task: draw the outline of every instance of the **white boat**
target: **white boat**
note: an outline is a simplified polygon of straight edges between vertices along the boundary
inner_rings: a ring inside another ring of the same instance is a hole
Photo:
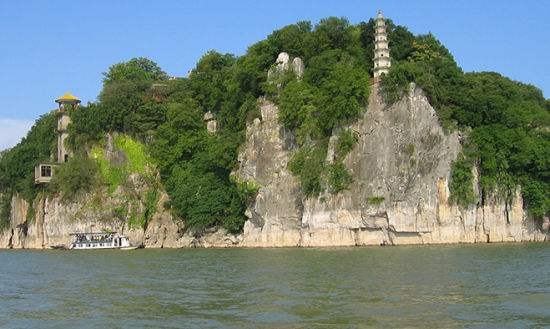
[[[76,249],[81,250],[88,249],[124,249],[122,250],[136,249],[137,247],[130,246],[129,240],[126,236],[119,234],[115,232],[105,233],[95,233],[91,232],[89,233],[75,233],[70,235],[73,236],[73,241],[69,244],[69,249]]]

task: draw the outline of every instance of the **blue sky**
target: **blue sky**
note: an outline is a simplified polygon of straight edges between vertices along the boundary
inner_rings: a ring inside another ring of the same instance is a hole
[[[14,144],[38,116],[56,107],[53,100],[68,90],[86,101],[94,101],[101,87],[102,74],[112,64],[135,57],[147,57],[155,61],[170,75],[185,76],[203,54],[210,49],[242,55],[249,45],[266,37],[273,30],[301,20],[316,22],[321,18],[329,16],[345,16],[353,23],[366,21],[380,9],[397,24],[406,25],[414,34],[431,32],[449,48],[459,64],[467,71],[491,70],[499,72],[516,80],[533,84],[542,89],[546,97],[550,96],[550,1],[447,1],[435,0],[404,1],[338,0],[216,1],[212,0],[194,1],[117,1],[113,0],[75,1],[22,1],[0,0],[0,149]]]

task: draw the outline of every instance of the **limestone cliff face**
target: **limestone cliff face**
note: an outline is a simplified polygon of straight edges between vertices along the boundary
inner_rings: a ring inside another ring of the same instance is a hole
[[[359,141],[344,161],[354,179],[348,191],[333,195],[327,192],[316,198],[306,198],[301,194],[298,181],[286,168],[294,147],[293,136],[278,123],[276,106],[266,101],[261,104],[262,119],[256,119],[247,129],[247,140],[240,157],[241,164],[237,174],[241,179],[257,181],[262,187],[248,213],[250,218],[244,227],[242,246],[332,246],[476,242],[525,241],[540,241],[548,239],[548,231],[539,228],[523,209],[522,199],[519,189],[511,204],[489,195],[483,203],[465,210],[450,204],[448,185],[452,163],[461,150],[459,133],[445,134],[438,121],[436,114],[421,89],[411,85],[408,95],[392,106],[386,106],[378,94],[378,87],[374,84],[367,110],[360,120],[349,127],[357,133]],[[334,152],[329,145],[328,162]],[[336,143],[336,135],[331,138],[330,146]]]
[[[0,233],[0,248],[45,248],[62,245],[67,245],[71,240],[70,234],[77,232],[99,232],[105,229],[114,230],[128,235],[133,245],[144,245],[150,247],[176,247],[189,245],[194,237],[179,235],[179,228],[173,220],[169,213],[159,210],[154,214],[146,229],[130,227],[128,221],[117,217],[109,209],[123,201],[116,196],[101,199],[101,205],[96,207],[89,205],[98,195],[87,195],[73,202],[68,203],[63,201],[58,197],[49,198],[41,197],[34,204],[33,216],[27,216],[30,210],[28,203],[17,196],[12,197],[12,208],[9,228]],[[162,209],[159,201],[158,209]]]
[[[289,172],[287,165],[296,147],[293,134],[282,127],[278,120],[278,108],[267,100],[260,100],[261,119],[256,119],[247,126],[246,139],[239,157],[240,165],[234,174],[241,179],[255,182],[261,186],[255,200],[247,211],[248,220],[241,235],[236,236],[214,229],[199,237],[192,236],[163,206],[169,197],[162,190],[154,212],[145,229],[129,224],[128,216],[119,216],[114,210],[124,206],[142,213],[144,201],[128,203],[129,195],[139,200],[146,190],[152,188],[138,175],[131,175],[123,188],[110,195],[104,191],[96,191],[69,203],[65,202],[58,197],[40,197],[34,203],[32,210],[26,202],[16,196],[12,198],[10,227],[0,233],[0,248],[46,248],[70,243],[70,233],[110,229],[126,234],[134,245],[142,244],[146,247],[231,247],[336,246],[523,241],[549,241],[550,222],[547,218],[541,226],[524,212],[520,189],[509,202],[492,195],[486,196],[477,205],[466,209],[450,204],[448,186],[452,163],[461,150],[459,133],[444,134],[435,112],[428,102],[422,90],[412,85],[407,95],[400,101],[390,106],[383,104],[375,84],[370,95],[368,109],[357,122],[347,128],[353,129],[359,137],[358,142],[343,161],[354,177],[349,190],[333,195],[327,192],[316,198],[305,198],[301,191],[298,179]],[[330,142],[327,162],[332,161],[337,138],[336,131]],[[116,152],[107,146],[107,155],[116,161]],[[479,190],[475,181],[474,190]]]
[[[243,180],[252,180],[261,186],[252,207],[248,210],[247,214],[250,218],[245,224],[242,244],[248,246],[297,246],[300,239],[300,233],[302,222],[302,198],[299,181],[288,171],[287,166],[290,156],[290,151],[295,147],[292,135],[278,123],[278,108],[268,101],[260,100],[261,120],[257,118],[247,128],[246,141],[239,158],[240,166],[236,174]]]
[[[67,246],[71,240],[70,234],[77,232],[100,232],[104,229],[114,230],[128,236],[132,245],[142,245],[147,248],[216,247],[229,247],[237,245],[239,238],[229,234],[222,230],[212,230],[197,238],[185,230],[180,221],[175,221],[170,213],[163,209],[163,204],[169,197],[163,192],[157,205],[157,209],[145,229],[140,227],[134,227],[124,218],[119,218],[109,210],[125,201],[117,195],[102,199],[101,206],[91,208],[90,204],[98,195],[90,194],[70,203],[65,202],[58,197],[48,198],[40,198],[34,206],[34,216],[27,216],[30,210],[27,202],[15,195],[12,199],[12,209],[9,227],[0,233],[0,248],[14,248],[37,249],[50,248],[56,246]]]

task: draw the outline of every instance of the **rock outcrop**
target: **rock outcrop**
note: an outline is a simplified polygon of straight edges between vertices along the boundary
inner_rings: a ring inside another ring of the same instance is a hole
[[[87,195],[73,202],[68,203],[58,197],[38,199],[34,207],[34,215],[30,219],[28,215],[30,210],[27,202],[17,196],[12,197],[12,210],[9,227],[0,233],[0,248],[11,248],[38,249],[62,246],[67,246],[71,240],[70,234],[77,232],[100,232],[104,230],[113,230],[128,236],[132,245],[142,245],[147,248],[216,247],[222,247],[235,246],[240,240],[222,229],[209,231],[197,238],[185,230],[180,221],[175,221],[169,211],[162,210],[162,204],[168,199],[167,195],[163,192],[157,206],[157,210],[145,228],[135,227],[129,224],[128,220],[118,218],[110,212],[105,210],[121,201],[116,197],[104,199],[101,207],[93,208],[89,203],[96,195]]]
[[[372,89],[367,110],[359,121],[349,127],[359,136],[359,141],[344,162],[354,179],[349,189],[336,195],[326,192],[316,198],[306,198],[301,194],[298,181],[287,169],[287,164],[294,149],[294,136],[278,123],[277,106],[265,100],[261,102],[261,120],[257,119],[247,127],[247,140],[240,157],[241,165],[236,174],[242,179],[255,181],[262,186],[254,204],[250,207],[241,245],[248,246],[332,246],[491,242],[514,241],[542,241],[548,239],[548,230],[539,227],[524,209],[519,188],[511,203],[492,196],[484,197],[484,202],[466,209],[450,204],[448,184],[452,165],[461,149],[459,133],[445,134],[433,109],[421,89],[412,84],[408,94],[400,101],[390,106],[383,104],[376,83]],[[336,133],[331,139],[330,145],[335,145]],[[329,149],[329,158],[333,150]]]
[[[246,212],[250,218],[245,224],[243,244],[247,246],[296,246],[300,238],[300,231],[302,212],[301,206],[302,200],[299,182],[287,169],[291,149],[295,147],[292,134],[284,129],[278,122],[278,110],[275,105],[265,100],[260,100],[261,120],[257,118],[247,127],[246,140],[244,147],[239,159],[241,165],[236,175],[244,180],[253,181],[261,186],[259,190],[254,205]]]
[[[289,54],[285,52],[281,52],[278,56],[275,62],[275,66],[268,71],[268,80],[277,83],[279,89],[282,87],[281,83],[276,81],[282,74],[289,71],[293,72],[297,79],[302,79],[305,69],[304,63],[300,57],[294,57],[291,62]]]

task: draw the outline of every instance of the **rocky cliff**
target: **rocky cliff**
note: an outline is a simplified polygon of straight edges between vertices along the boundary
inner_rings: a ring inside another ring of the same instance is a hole
[[[185,230],[180,221],[174,221],[169,211],[163,209],[163,205],[168,197],[163,192],[156,206],[155,212],[145,228],[135,226],[126,218],[121,218],[113,210],[126,200],[120,194],[107,197],[96,194],[89,194],[75,201],[69,203],[58,197],[40,197],[31,210],[26,201],[16,196],[12,197],[10,226],[0,233],[0,248],[25,248],[38,249],[65,246],[71,241],[70,233],[81,232],[100,232],[104,230],[116,231],[128,236],[132,245],[140,245],[149,248],[214,247],[222,247],[233,246],[238,243],[238,238],[228,234],[221,230],[213,230],[203,235],[198,237]],[[95,206],[91,204],[97,197],[101,197],[101,206]]]
[[[407,95],[391,106],[384,105],[375,83],[371,92],[368,108],[359,120],[349,127],[359,136],[359,141],[343,161],[353,176],[353,182],[348,190],[335,195],[326,192],[315,198],[305,198],[301,191],[299,181],[287,170],[287,164],[296,147],[293,134],[282,127],[278,120],[278,108],[267,100],[261,100],[261,118],[256,119],[248,125],[244,144],[239,159],[240,165],[234,174],[244,180],[251,180],[261,186],[255,200],[248,210],[243,234],[236,236],[227,234],[222,230],[213,230],[201,236],[192,236],[163,206],[168,197],[162,190],[146,227],[137,227],[114,211],[127,204],[129,192],[140,201],[130,206],[142,213],[144,205],[139,197],[147,187],[139,175],[131,175],[124,190],[120,189],[110,196],[103,191],[96,191],[71,202],[66,202],[57,197],[39,197],[31,210],[27,203],[16,196],[12,197],[10,226],[0,234],[0,248],[45,248],[68,243],[72,232],[109,229],[128,235],[133,244],[142,244],[146,247],[227,247],[338,246],[521,241],[543,241],[549,239],[549,221],[538,224],[524,211],[520,189],[512,200],[503,200],[495,196],[480,197],[476,181],[473,186],[478,195],[478,205],[465,209],[449,203],[449,181],[451,164],[461,151],[459,133],[445,134],[438,121],[436,114],[421,89],[412,85]],[[331,162],[338,134],[334,134],[330,142],[327,162]]]
[[[345,160],[345,164],[352,174],[353,182],[348,190],[335,195],[326,192],[316,198],[306,198],[301,194],[298,181],[286,168],[294,147],[293,136],[278,123],[277,106],[264,100],[261,106],[262,119],[257,119],[247,128],[247,141],[240,158],[241,162],[237,175],[243,179],[253,180],[262,186],[253,205],[248,212],[250,219],[245,225],[242,246],[334,246],[492,242],[515,241],[542,241],[548,239],[548,218],[540,228],[523,208],[520,190],[510,203],[495,196],[486,196],[482,204],[476,182],[474,188],[478,195],[479,204],[464,210],[449,203],[449,188],[450,166],[461,150],[459,133],[445,134],[433,109],[421,89],[411,84],[409,93],[398,102],[390,106],[383,103],[375,83],[370,96],[368,108],[360,120],[350,126],[359,137],[359,141]],[[327,161],[331,161],[337,134],[331,138]]]

